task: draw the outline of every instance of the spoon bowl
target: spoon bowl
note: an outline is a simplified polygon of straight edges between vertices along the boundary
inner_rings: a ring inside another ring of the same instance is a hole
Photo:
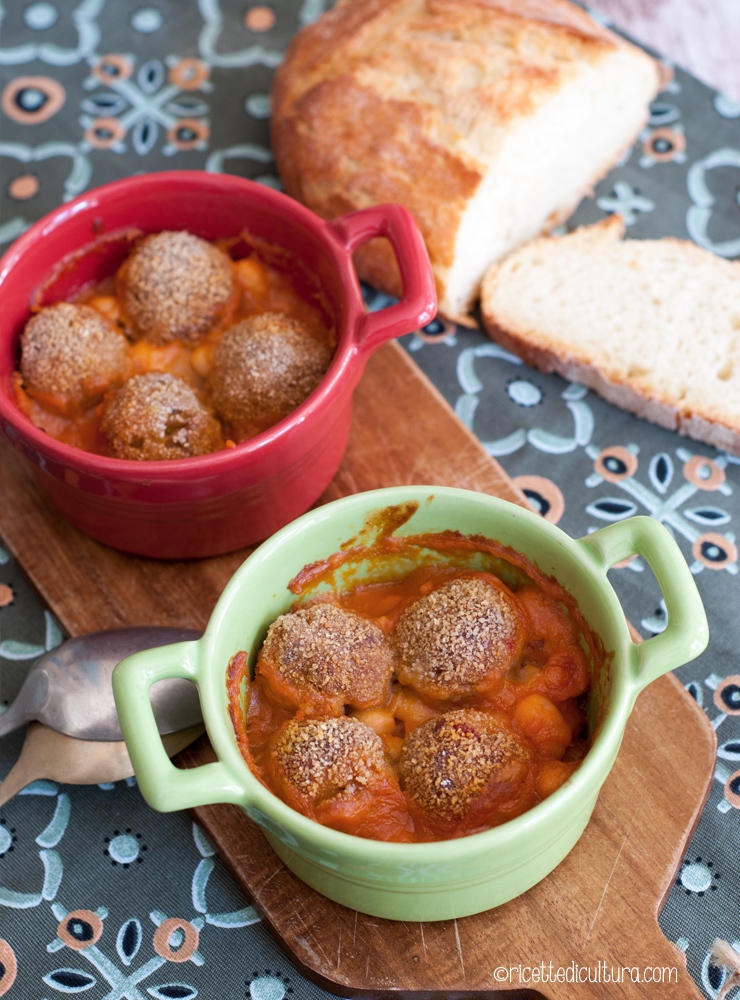
[[[100,741],[121,741],[123,737],[113,696],[111,679],[113,670],[120,661],[131,654],[156,647],[200,638],[201,632],[169,627],[135,627],[91,633],[71,639],[43,655],[30,671],[13,703],[0,717],[0,737],[28,722],[37,721],[55,731],[77,739]],[[197,690],[192,683],[178,679],[167,679],[155,685],[151,692],[153,710],[160,734],[173,733],[199,723],[202,717]]]

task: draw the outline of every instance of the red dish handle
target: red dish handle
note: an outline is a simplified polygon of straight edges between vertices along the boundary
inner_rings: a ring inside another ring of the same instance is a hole
[[[367,313],[362,319],[358,334],[358,349],[364,353],[370,353],[385,342],[424,326],[434,318],[437,308],[435,281],[422,235],[411,213],[398,204],[383,204],[345,215],[330,223],[349,255],[362,244],[375,237],[387,237],[391,243],[398,263],[403,289],[401,299],[397,304],[373,313]]]

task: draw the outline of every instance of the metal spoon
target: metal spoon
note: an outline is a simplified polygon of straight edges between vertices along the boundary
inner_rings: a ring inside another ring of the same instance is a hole
[[[92,633],[69,640],[43,655],[30,671],[13,703],[0,718],[0,737],[35,719],[55,731],[83,740],[122,741],[123,737],[114,702],[111,679],[113,669],[125,656],[150,648],[199,638],[202,633],[191,630],[163,627],[138,627]],[[201,721],[201,709],[195,685],[181,679],[168,679],[156,683],[151,689],[151,699],[160,734],[176,732]]]
[[[43,778],[66,784],[97,784],[118,781],[133,775],[134,770],[124,741],[82,741],[54,731],[36,722],[30,722],[21,755],[9,773],[0,783],[0,807],[33,781]],[[200,724],[162,736],[162,742],[169,757],[178,753],[204,732],[204,726]]]

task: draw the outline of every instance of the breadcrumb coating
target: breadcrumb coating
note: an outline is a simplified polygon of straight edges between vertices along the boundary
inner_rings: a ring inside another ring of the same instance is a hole
[[[359,790],[369,787],[384,774],[386,766],[382,739],[365,724],[351,717],[341,716],[335,718],[312,720],[292,720],[278,733],[272,748],[273,759],[282,771],[287,781],[301,796],[315,804],[334,798],[350,798]]]
[[[61,302],[42,309],[28,321],[21,337],[21,373],[27,389],[40,393],[69,398],[81,405],[91,405],[97,402],[110,384],[124,379],[127,369],[127,344],[124,336],[93,308],[78,304]]]
[[[237,294],[233,265],[228,255],[214,245],[185,231],[165,231],[143,237],[117,274],[117,283],[125,319],[131,326],[133,335],[159,345],[175,340],[194,344],[211,329],[227,319],[235,307]]]
[[[306,707],[315,694],[334,696],[339,710],[346,704],[361,708],[386,702],[395,659],[393,648],[383,631],[374,623],[353,612],[328,604],[318,604],[279,617],[270,627],[260,653],[258,672],[269,663],[294,690],[296,703]]]
[[[401,615],[393,635],[399,658],[397,673],[401,682],[434,699],[450,700],[468,695],[479,684],[502,674],[512,663],[520,651],[524,635],[524,622],[514,596],[478,577],[460,577],[447,583],[418,600]]]
[[[329,366],[332,353],[330,348],[312,338],[298,320],[279,313],[265,313],[244,319],[225,332],[215,352],[209,382],[214,408],[220,417],[237,437],[246,437],[265,429],[283,418],[303,402],[317,386]]]
[[[424,723],[409,734],[402,749],[399,766],[401,786],[411,800],[432,818],[443,820],[459,820],[467,814],[472,806],[488,789],[492,782],[512,764],[521,765],[529,762],[531,755],[527,748],[500,724],[494,716],[472,709],[458,709]]]
[[[180,379],[165,373],[148,373],[132,377],[104,403],[101,427],[107,438],[111,454],[116,458],[139,460],[175,459],[205,454],[216,450],[220,443],[220,429],[218,423],[198,398],[192,388]]]

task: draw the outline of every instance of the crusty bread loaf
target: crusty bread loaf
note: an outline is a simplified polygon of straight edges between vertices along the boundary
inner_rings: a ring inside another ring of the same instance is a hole
[[[277,74],[273,94],[273,148],[285,190],[326,218],[378,203],[400,202],[414,214],[425,237],[437,280],[441,313],[463,320],[476,299],[482,275],[491,263],[564,219],[635,138],[646,121],[649,103],[659,87],[655,61],[593,21],[583,10],[563,0],[342,0],[336,7],[296,36]],[[360,274],[379,288],[398,294],[398,272],[387,241],[375,240],[358,251]]]
[[[646,419],[723,449],[740,454],[740,262],[725,261],[687,241],[672,239],[621,241],[625,226],[617,215],[595,225],[581,228],[566,236],[541,238],[516,251],[488,271],[482,285],[481,306],[484,324],[493,338],[522,357],[528,363],[589,386],[610,401]]]

